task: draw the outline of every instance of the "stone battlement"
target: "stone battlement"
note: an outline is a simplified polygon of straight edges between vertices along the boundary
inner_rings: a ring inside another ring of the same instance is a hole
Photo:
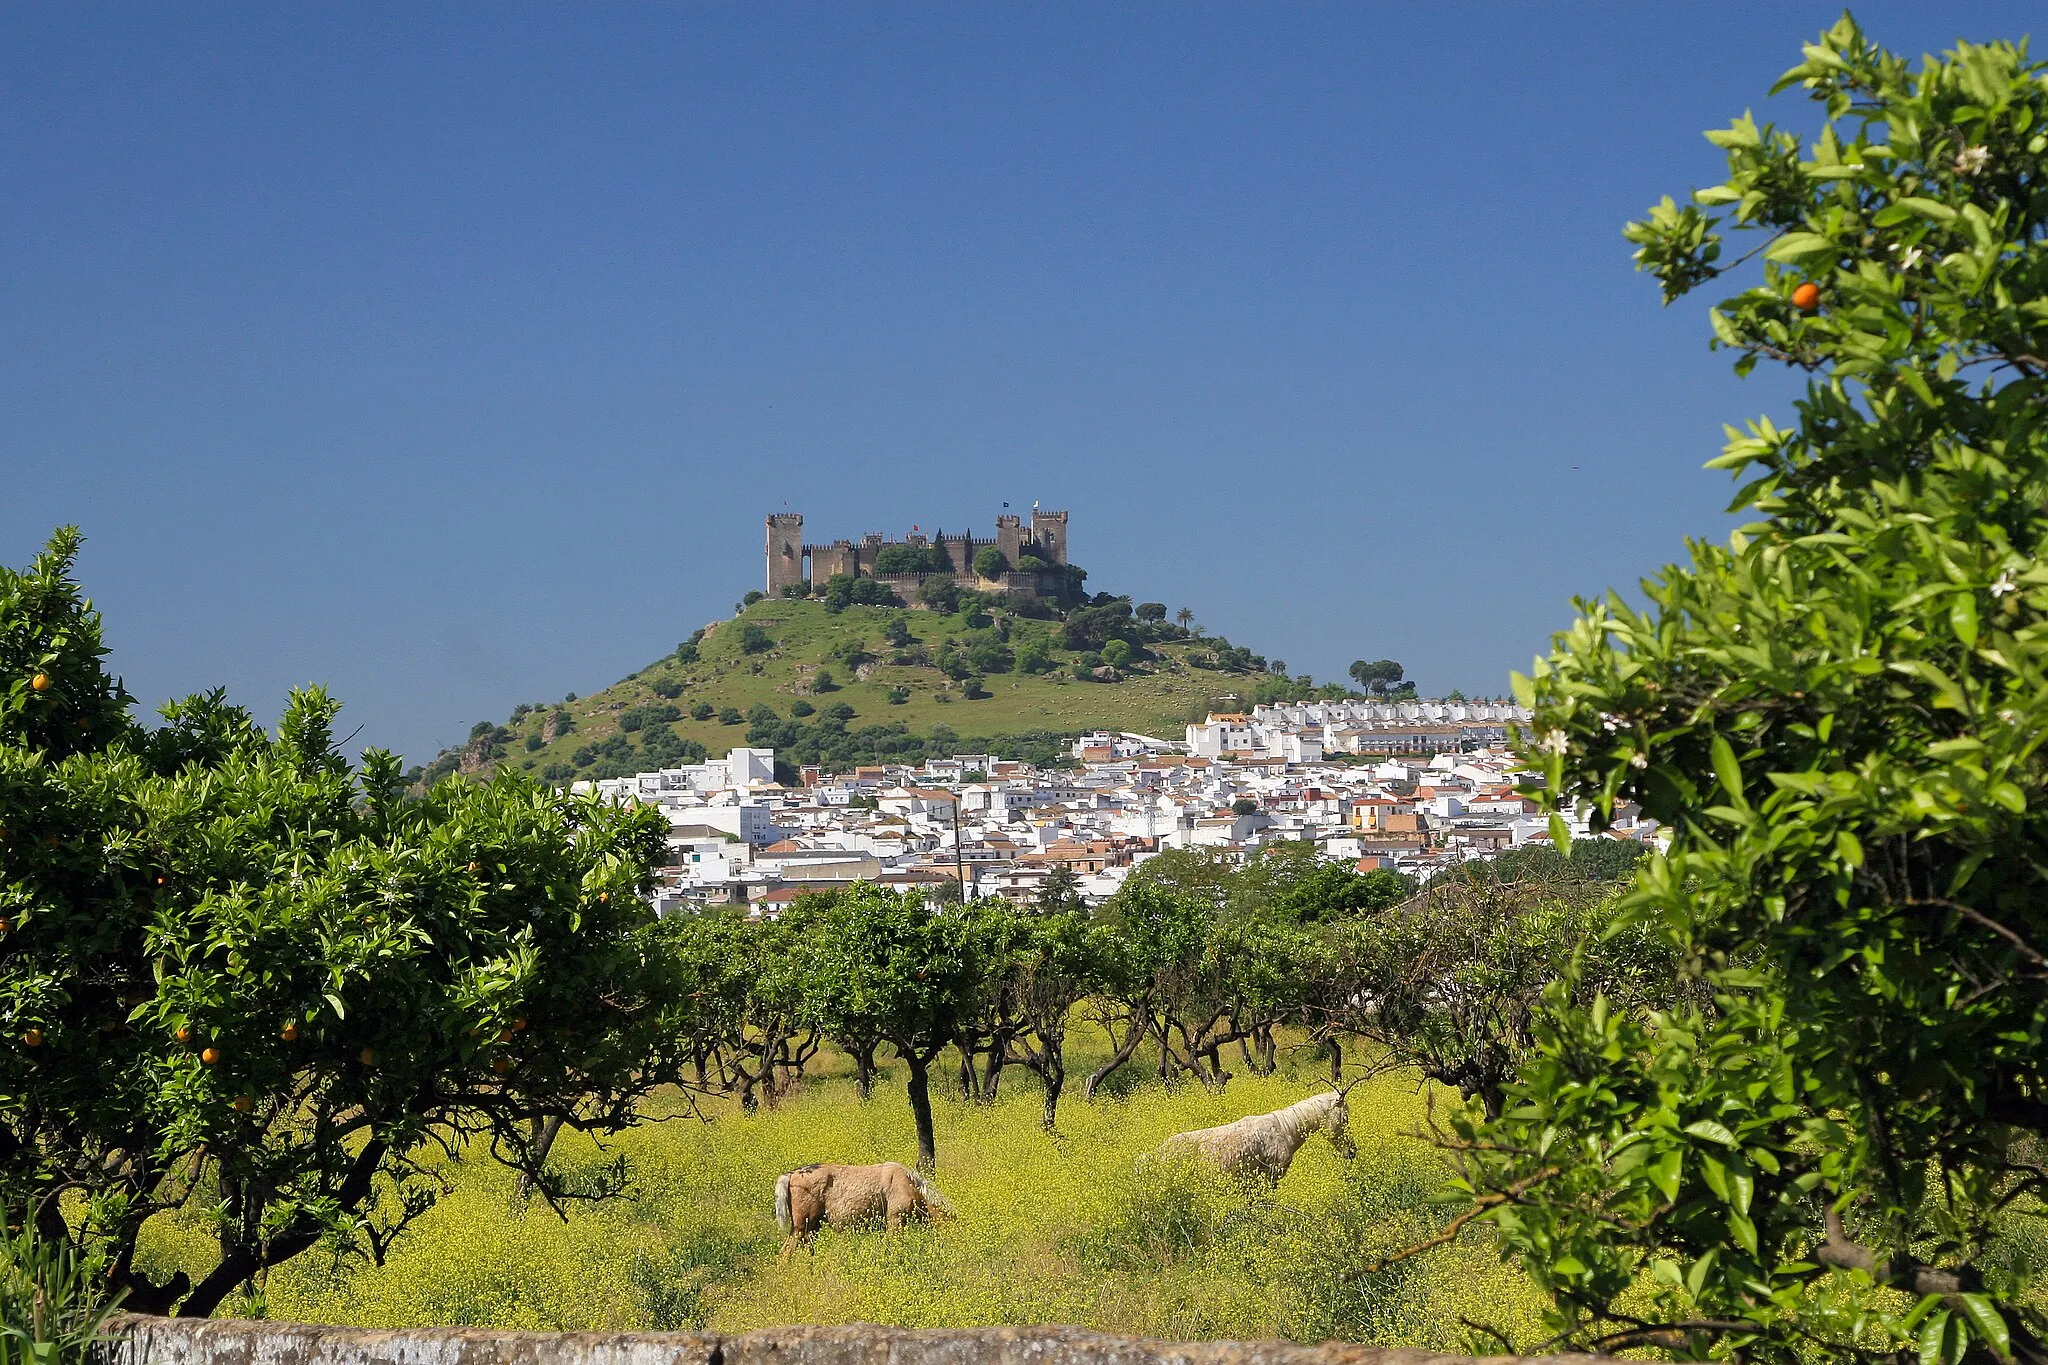
[[[916,532],[893,542],[875,531],[864,534],[858,542],[843,538],[827,544],[806,544],[803,537],[804,517],[798,513],[771,514],[766,520],[766,592],[773,597],[802,582],[821,583],[836,575],[890,579],[901,575],[883,571],[882,557],[891,549],[941,552],[942,571],[993,590],[1037,593],[1037,585],[1013,571],[1026,555],[1054,566],[1067,565],[1068,512],[1033,509],[1028,529],[1017,515],[998,516],[994,538],[977,538],[970,533]],[[974,559],[989,547],[1000,553],[1007,567],[993,578],[982,578],[974,568]]]

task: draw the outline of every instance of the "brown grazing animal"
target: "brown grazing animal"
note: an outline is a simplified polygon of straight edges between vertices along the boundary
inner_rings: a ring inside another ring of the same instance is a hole
[[[920,1174],[894,1161],[864,1166],[812,1164],[778,1177],[775,1189],[775,1213],[778,1224],[789,1236],[782,1251],[785,1258],[793,1247],[812,1238],[821,1226],[848,1227],[881,1221],[891,1233],[898,1231],[906,1219],[928,1220],[935,1214],[953,1217],[952,1205]]]
[[[1343,1090],[1322,1094],[1265,1114],[1249,1116],[1229,1124],[1176,1134],[1159,1148],[1161,1155],[1193,1151],[1228,1174],[1258,1175],[1276,1183],[1286,1174],[1296,1153],[1312,1132],[1322,1129],[1341,1155],[1350,1160],[1358,1152],[1348,1132],[1347,1085]]]

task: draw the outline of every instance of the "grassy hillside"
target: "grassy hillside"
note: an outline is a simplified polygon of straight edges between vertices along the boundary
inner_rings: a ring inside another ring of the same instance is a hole
[[[505,724],[479,723],[467,744],[448,749],[417,776],[429,782],[451,771],[479,775],[506,763],[554,780],[635,772],[748,743],[768,744],[796,759],[833,765],[983,748],[1043,760],[1065,750],[1056,738],[1094,729],[1128,730],[1171,737],[1220,697],[1300,695],[1308,683],[1267,674],[1265,660],[1223,640],[1190,636],[1172,623],[1128,621],[1120,628],[1134,654],[1112,681],[1080,680],[1075,671],[1101,662],[1100,651],[1070,648],[1066,622],[972,607],[953,614],[905,607],[849,606],[835,613],[818,600],[763,599],[707,629],[669,655],[596,694],[518,709]]]

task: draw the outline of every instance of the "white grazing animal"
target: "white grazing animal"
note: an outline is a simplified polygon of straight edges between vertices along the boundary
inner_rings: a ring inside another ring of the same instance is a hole
[[[1160,1147],[1160,1154],[1193,1151],[1227,1174],[1257,1174],[1275,1182],[1285,1175],[1296,1153],[1313,1131],[1323,1130],[1341,1155],[1348,1159],[1356,1156],[1356,1148],[1348,1132],[1347,1086],[1345,1090],[1317,1095],[1272,1112],[1247,1117],[1228,1124],[1176,1134]]]

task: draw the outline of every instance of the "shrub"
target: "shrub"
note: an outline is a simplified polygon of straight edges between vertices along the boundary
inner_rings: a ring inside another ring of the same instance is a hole
[[[983,699],[991,695],[984,686],[984,681],[980,675],[969,674],[963,681],[962,692],[964,697],[970,700]]]
[[[720,724],[730,726],[738,725],[743,723],[744,717],[737,707],[728,706],[719,711],[717,717]]]
[[[672,700],[680,696],[684,689],[682,682],[672,678],[663,678],[657,680],[651,685],[651,689],[656,695],[665,699]]]
[[[953,567],[948,553],[942,545],[918,546],[902,544],[885,546],[877,554],[873,572],[882,576],[906,576],[949,572]]]
[[[81,1257],[67,1241],[42,1237],[33,1217],[21,1216],[18,1230],[0,1229],[0,1362],[28,1365],[86,1365],[92,1345],[101,1340],[107,1323],[118,1307],[123,1291],[106,1291],[107,1268],[100,1256]]]
[[[535,752],[544,747],[544,742],[539,734],[535,733],[526,736],[523,742],[524,748],[529,752]]]
[[[949,574],[939,574],[926,579],[920,586],[918,594],[920,602],[935,611],[950,612],[957,610],[961,601],[962,591],[956,579]]]
[[[910,699],[910,688],[903,686],[890,687],[886,695],[887,702],[891,705],[905,705]]]
[[[996,580],[1009,570],[1009,565],[1005,556],[995,546],[986,546],[975,554],[973,567],[977,575],[983,580]]]
[[[691,707],[689,713],[691,719],[698,722],[708,721],[714,717],[715,709],[709,702],[701,701]]]
[[[774,646],[774,641],[763,627],[753,622],[748,622],[743,625],[741,633],[741,647],[744,653],[755,654],[766,652]]]
[[[813,674],[811,686],[813,692],[820,694],[836,690],[836,684],[833,674],[827,669],[821,667]]]

